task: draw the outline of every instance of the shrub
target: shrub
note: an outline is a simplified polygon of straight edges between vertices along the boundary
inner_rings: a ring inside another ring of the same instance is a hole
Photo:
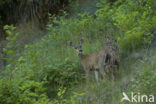
[[[156,95],[156,93],[152,91],[155,91],[156,89],[156,81],[155,83],[156,77],[156,69],[154,69],[152,64],[146,64],[146,65],[142,70],[142,71],[137,73],[137,75],[131,80],[131,84],[133,85],[129,85],[129,88],[127,89],[130,89],[135,92],[138,92],[144,94],[149,94]],[[136,79],[138,80],[135,80]]]
[[[105,24],[105,33],[112,35],[118,40],[118,43],[122,51],[130,52],[143,45],[150,43],[152,36],[151,32],[154,27],[156,26],[155,21],[155,16],[152,14],[155,14],[155,8],[152,3],[155,1],[151,0],[153,1],[147,1],[147,2],[143,0],[136,1],[134,0],[127,0],[125,1],[121,0],[115,1],[111,7],[110,4],[105,1],[107,0],[101,0],[101,4],[100,2],[98,5],[100,9],[96,11],[97,19],[103,22],[102,25],[103,27]],[[108,31],[113,31],[113,33],[111,32]]]
[[[12,80],[5,78],[4,78],[0,80],[0,103],[3,104],[49,104],[50,102],[50,101],[47,97],[44,90],[46,89],[43,86],[44,82],[36,82],[31,80],[27,80],[26,77],[25,78],[15,79],[10,79]]]

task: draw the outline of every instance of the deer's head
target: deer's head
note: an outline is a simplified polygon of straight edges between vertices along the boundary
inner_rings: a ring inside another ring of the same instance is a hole
[[[82,44],[84,40],[85,39],[81,38],[79,43],[76,47],[73,43],[73,42],[70,41],[69,45],[75,49],[78,53],[79,55],[82,54],[83,50],[82,49]]]

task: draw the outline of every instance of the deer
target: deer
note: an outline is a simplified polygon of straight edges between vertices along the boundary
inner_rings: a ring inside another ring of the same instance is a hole
[[[103,50],[98,51],[88,54],[83,54],[82,45],[84,41],[84,40],[85,39],[81,38],[79,43],[76,47],[71,40],[69,43],[69,45],[75,49],[78,53],[78,56],[85,72],[86,74],[86,83],[88,86],[89,78],[89,72],[93,70],[95,71],[95,76],[97,83],[98,81],[98,71],[102,76],[104,80],[106,80],[106,76],[107,72],[111,72],[109,70],[117,69],[113,72],[113,77],[116,77],[116,72],[117,72],[119,71],[115,71],[117,70],[119,69],[119,64],[120,62],[119,57],[117,52],[116,54],[116,47],[112,45],[109,43],[105,46]]]

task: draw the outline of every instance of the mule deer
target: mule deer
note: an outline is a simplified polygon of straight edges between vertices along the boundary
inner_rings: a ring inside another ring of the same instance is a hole
[[[104,79],[106,79],[106,75],[108,71],[109,72],[108,70],[110,70],[115,67],[118,69],[119,69],[119,58],[115,51],[113,46],[110,45],[106,46],[105,47],[103,50],[95,52],[95,53],[88,54],[84,55],[83,52],[82,48],[82,44],[84,40],[82,39],[81,39],[78,46],[76,46],[71,42],[70,41],[70,46],[74,48],[78,52],[78,56],[83,67],[86,73],[86,82],[88,85],[89,77],[89,73],[92,69],[93,70],[95,71],[95,77],[98,82],[98,76],[96,71],[98,71],[99,71],[103,78]],[[116,73],[114,71],[113,75],[114,77]]]

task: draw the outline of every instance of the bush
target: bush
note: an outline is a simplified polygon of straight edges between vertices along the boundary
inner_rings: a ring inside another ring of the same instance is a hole
[[[43,73],[43,76],[46,77],[47,81],[47,82],[46,86],[48,87],[47,92],[49,96],[54,96],[56,95],[59,88],[62,87],[68,89],[66,90],[70,90],[69,88],[78,84],[81,79],[82,82],[83,78],[82,76],[82,78],[78,76],[81,76],[80,72],[81,72],[78,65],[75,65],[79,63],[73,63],[68,60],[70,59],[66,59],[65,61],[60,64],[61,63],[51,65],[45,66]]]
[[[101,0],[103,1],[99,4],[98,5],[100,9],[98,11],[97,9],[96,15],[97,15],[99,20],[103,22],[102,26],[103,25],[105,25],[106,29],[105,28],[106,33],[110,33],[109,30],[113,31],[112,35],[118,40],[118,43],[121,49],[122,50],[128,52],[132,51],[137,48],[142,46],[143,45],[150,43],[152,36],[151,32],[154,27],[156,26],[155,21],[155,16],[152,14],[156,14],[155,12],[155,8],[153,2],[155,1],[147,1],[147,2],[143,0],[136,1],[134,0],[125,0],[127,1],[120,0],[116,1],[111,7],[109,3],[106,2],[106,0]]]
[[[44,82],[36,82],[31,80],[27,80],[26,77],[25,78],[15,79],[10,79],[4,78],[0,80],[0,103],[3,104],[49,104],[50,102],[50,101],[47,97],[44,90],[46,89],[43,86]]]
[[[146,65],[142,70],[142,71],[137,73],[136,76],[132,79],[130,83],[132,84],[128,86],[130,87],[127,89],[131,89],[129,90],[137,92],[144,94],[149,94],[156,95],[156,92],[152,92],[156,90],[156,81],[155,83],[156,77],[156,68],[155,70],[152,66],[154,65],[150,64],[146,64]],[[138,70],[140,70],[139,68]],[[135,80],[136,79],[138,80]]]

